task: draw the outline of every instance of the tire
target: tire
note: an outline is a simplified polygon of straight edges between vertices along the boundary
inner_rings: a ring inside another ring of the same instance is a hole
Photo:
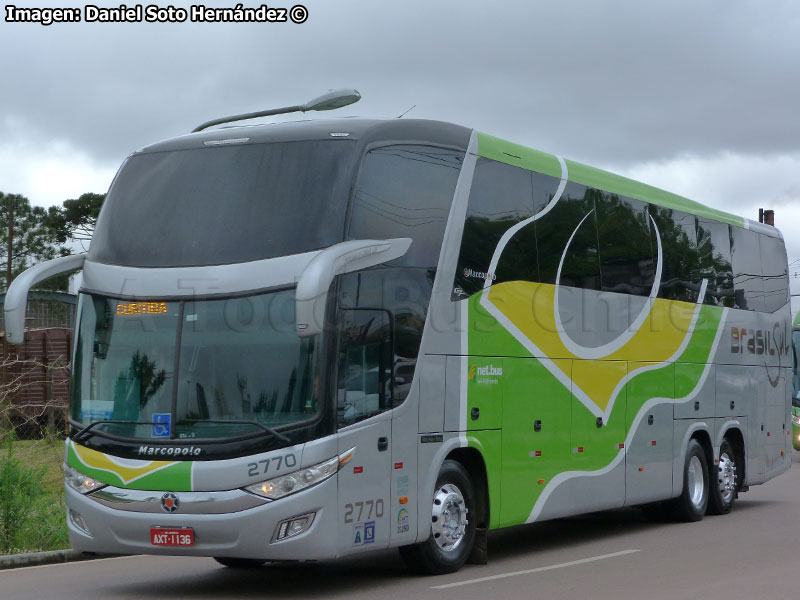
[[[431,534],[425,542],[399,548],[400,554],[407,566],[413,571],[425,574],[443,574],[455,572],[463,565],[471,553],[475,540],[477,516],[474,486],[466,469],[458,462],[451,460],[445,460],[438,475],[431,506],[432,513]]]
[[[688,444],[684,462],[683,487],[681,495],[671,501],[671,508],[676,519],[688,522],[701,521],[707,509],[709,498],[709,487],[708,458],[703,448],[696,439],[691,439]]]
[[[247,569],[259,567],[265,563],[265,560],[244,558],[222,557],[214,557],[214,560],[226,567],[238,569]]]
[[[725,438],[720,446],[719,463],[714,465],[711,469],[712,473],[710,485],[710,496],[708,506],[708,513],[714,515],[724,515],[730,512],[736,499],[741,482],[741,472],[739,454],[735,446]]]

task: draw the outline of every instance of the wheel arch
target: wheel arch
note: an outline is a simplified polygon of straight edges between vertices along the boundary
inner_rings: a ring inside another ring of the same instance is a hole
[[[476,510],[478,514],[477,527],[485,529],[489,527],[490,517],[490,503],[488,489],[488,479],[485,461],[482,455],[478,449],[471,447],[463,447],[452,450],[445,458],[459,463],[466,469],[472,481],[474,488],[476,500]]]
[[[699,421],[693,423],[687,427],[683,433],[676,436],[675,441],[676,441],[673,468],[673,497],[680,496],[683,492],[684,465],[689,442],[695,438],[702,447],[708,458],[710,465],[715,457],[710,425],[704,421]],[[675,420],[676,424],[680,421]]]
[[[698,429],[691,434],[690,439],[694,439],[698,441],[707,455],[709,467],[713,463],[715,456],[714,447],[713,447],[710,433],[705,429]]]
[[[727,439],[730,444],[733,445],[738,455],[737,466],[737,470],[741,469],[742,474],[740,482],[745,483],[747,479],[746,445],[744,436],[739,423],[734,421],[725,424],[721,430],[718,439],[718,443],[717,447],[721,446],[722,441]]]

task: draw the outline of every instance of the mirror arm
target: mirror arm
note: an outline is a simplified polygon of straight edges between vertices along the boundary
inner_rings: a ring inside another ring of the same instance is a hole
[[[11,284],[5,296],[4,311],[6,335],[9,342],[13,344],[20,344],[24,342],[24,332],[28,293],[34,285],[55,276],[82,268],[86,258],[86,253],[62,257],[37,264],[20,274]]]
[[[305,268],[299,278],[296,291],[296,316],[297,332],[300,337],[308,337],[321,334],[328,290],[334,278],[338,275],[363,269],[385,263],[405,255],[413,241],[409,238],[395,238],[386,240],[355,240],[343,242],[327,248],[315,256]]]

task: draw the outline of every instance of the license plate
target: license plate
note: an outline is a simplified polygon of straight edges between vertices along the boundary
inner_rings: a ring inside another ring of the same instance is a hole
[[[150,529],[151,539],[151,544],[155,546],[194,546],[194,531],[190,528],[169,528],[155,527]]]

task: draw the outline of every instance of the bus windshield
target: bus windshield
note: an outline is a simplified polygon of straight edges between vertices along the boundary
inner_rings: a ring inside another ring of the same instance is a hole
[[[85,426],[97,421],[109,421],[93,427],[91,431],[140,440],[232,438],[277,430],[285,430],[313,420],[320,413],[314,388],[319,339],[298,337],[295,330],[294,289],[247,297],[204,301],[124,301],[98,296],[82,295],[71,405],[71,419]]]
[[[326,247],[342,241],[350,173],[348,166],[356,144],[347,140],[327,140],[237,145],[136,154],[125,163],[109,191],[94,233],[88,257],[90,261],[125,266],[148,267],[201,266],[238,263],[306,252]]]

